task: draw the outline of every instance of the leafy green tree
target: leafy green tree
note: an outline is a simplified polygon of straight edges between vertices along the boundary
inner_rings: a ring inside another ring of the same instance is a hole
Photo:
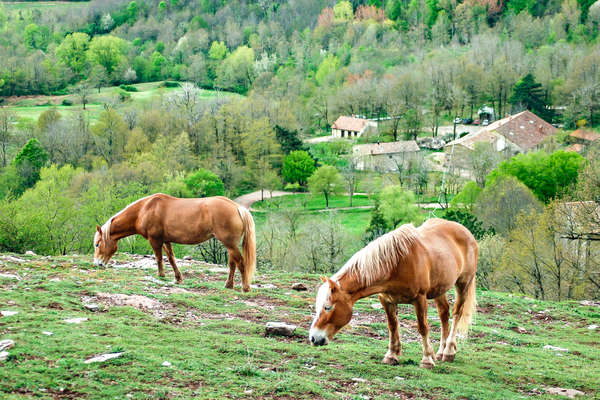
[[[578,174],[584,163],[583,157],[575,152],[557,151],[549,155],[542,151],[520,154],[506,161],[501,162],[496,169],[492,171],[488,177],[488,181],[492,181],[497,179],[502,176],[513,176],[530,188],[538,199],[546,203],[553,199],[561,196],[568,192],[577,182]]]
[[[246,93],[250,86],[254,78],[254,50],[246,46],[240,46],[232,53],[226,57],[217,70],[216,84],[222,88],[233,90],[240,93]]]
[[[61,119],[61,115],[55,107],[52,107],[40,114],[38,118],[37,125],[37,130],[40,132],[45,132],[54,124]]]
[[[396,228],[400,223],[419,222],[420,220],[420,213],[418,208],[415,204],[415,195],[411,191],[403,189],[400,185],[391,185],[385,187],[377,196],[380,203],[382,214],[390,228]]]
[[[96,124],[92,126],[91,131],[96,142],[96,148],[98,153],[106,161],[109,166],[120,160],[124,150],[126,142],[127,125],[121,117],[114,109],[109,107],[100,115]]]
[[[227,47],[224,42],[220,41],[213,41],[210,47],[209,52],[208,54],[210,59],[217,60],[222,60],[226,57],[227,53],[228,52]]]
[[[185,179],[185,183],[188,189],[194,197],[204,197],[219,196],[224,194],[224,185],[221,179],[217,175],[210,171],[205,169],[200,169],[188,175]]]
[[[339,58],[332,54],[328,54],[323,60],[319,66],[316,73],[315,78],[319,85],[323,85],[326,81],[330,74],[334,72],[339,68],[340,64]]]
[[[374,207],[371,212],[371,218],[363,239],[364,243],[368,243],[376,239],[384,234],[390,230],[390,228],[381,210],[380,200],[376,197]]]
[[[468,181],[465,185],[461,191],[451,200],[451,205],[454,209],[455,207],[462,208],[471,209],[476,202],[480,194],[483,189],[474,181]]]
[[[514,85],[512,94],[509,100],[515,110],[519,111],[524,110],[530,110],[542,118],[551,121],[552,117],[552,112],[547,107],[544,91],[541,84],[536,82],[532,74],[528,73]]]
[[[341,22],[348,21],[352,19],[354,14],[352,5],[350,1],[344,0],[340,0],[333,8],[335,18],[336,22]]]
[[[329,196],[343,192],[344,188],[344,182],[342,177],[337,168],[327,165],[325,165],[318,168],[308,179],[308,186],[310,191],[314,194],[318,194],[323,193],[325,198],[326,208],[329,208]]]
[[[24,40],[27,45],[32,48],[41,50],[45,51],[48,45],[49,41],[50,34],[48,26],[39,26],[33,23],[32,23],[25,26],[24,33]]]
[[[298,183],[303,186],[305,185],[308,178],[312,175],[315,170],[315,160],[310,156],[308,152],[300,150],[290,152],[290,154],[285,157],[283,161],[282,174],[285,180],[290,183]]]
[[[127,49],[127,42],[120,38],[110,35],[104,36],[97,36],[92,39],[89,45],[88,56],[92,62],[102,66],[106,71],[107,75],[112,75],[116,68],[122,61]]]
[[[67,35],[61,44],[56,49],[56,54],[60,61],[69,67],[77,76],[81,76],[88,67],[88,62],[87,53],[89,46],[90,37],[86,33],[77,32]]]
[[[138,13],[138,6],[136,2],[137,1],[131,1],[128,6],[127,8],[127,12],[129,20],[131,24],[135,23]]]
[[[21,178],[21,184],[19,192],[31,187],[40,179],[40,170],[46,163],[48,159],[48,154],[40,143],[36,138],[32,138],[26,143],[16,156],[14,160],[14,163]]]

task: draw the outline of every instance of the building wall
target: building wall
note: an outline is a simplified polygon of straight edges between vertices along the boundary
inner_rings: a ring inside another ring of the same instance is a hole
[[[396,172],[398,169],[398,165],[402,165],[407,168],[409,162],[416,157],[417,152],[408,152],[388,154],[356,156],[356,169],[366,171],[389,172]]]

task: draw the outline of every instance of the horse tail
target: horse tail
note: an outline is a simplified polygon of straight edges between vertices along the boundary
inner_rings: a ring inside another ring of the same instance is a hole
[[[457,303],[463,303],[460,311],[460,316],[458,319],[456,327],[456,332],[464,336],[468,335],[469,328],[473,320],[476,310],[477,301],[476,300],[476,280],[474,275],[468,285],[461,290],[457,290],[457,296],[458,298]]]
[[[243,223],[243,252],[244,272],[243,281],[249,285],[253,278],[256,267],[256,243],[255,224],[252,216],[248,209],[242,206],[237,208]]]

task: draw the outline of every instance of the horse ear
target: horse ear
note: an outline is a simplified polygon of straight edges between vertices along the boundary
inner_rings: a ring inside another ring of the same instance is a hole
[[[101,236],[102,234],[102,230],[100,226],[98,225],[96,227],[97,231]]]
[[[327,281],[330,287],[330,289],[332,293],[337,289],[339,288],[337,283],[332,280],[329,278],[327,278]]]

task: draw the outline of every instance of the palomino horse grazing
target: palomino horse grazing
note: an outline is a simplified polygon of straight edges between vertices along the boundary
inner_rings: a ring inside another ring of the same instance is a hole
[[[316,314],[311,327],[309,337],[313,345],[325,345],[343,327],[351,321],[353,304],[361,298],[377,294],[387,316],[390,335],[389,349],[382,362],[397,365],[401,350],[397,313],[397,303],[414,304],[418,322],[418,330],[422,337],[423,349],[422,367],[431,368],[435,365],[433,348],[430,342],[427,318],[427,299],[435,299],[442,327],[440,347],[435,359],[453,362],[457,350],[456,337],[457,332],[466,334],[476,307],[475,279],[478,251],[476,240],[468,229],[457,223],[439,219],[430,219],[417,229],[410,225],[405,225],[373,241],[357,253],[331,278],[322,278],[325,283],[319,289],[316,301]],[[457,300],[454,306],[452,328],[449,330],[449,304],[445,294],[452,286],[456,287]]]
[[[158,267],[159,276],[165,277],[163,263],[162,250],[163,246],[178,283],[182,282],[182,276],[176,264],[171,243],[190,244],[198,244],[214,237],[223,243],[228,250],[230,271],[225,288],[233,288],[233,282],[236,266],[240,271],[242,278],[242,287],[244,291],[249,291],[256,264],[256,245],[254,220],[248,210],[225,197],[193,198],[181,199],[158,193],[141,199],[131,204],[112,217],[101,227],[97,226],[97,231],[94,238],[95,251],[94,256],[94,263],[99,266],[106,264],[117,250],[117,241],[122,238],[136,234],[140,234],[149,241],[154,251]],[[243,257],[238,247],[243,235]]]

